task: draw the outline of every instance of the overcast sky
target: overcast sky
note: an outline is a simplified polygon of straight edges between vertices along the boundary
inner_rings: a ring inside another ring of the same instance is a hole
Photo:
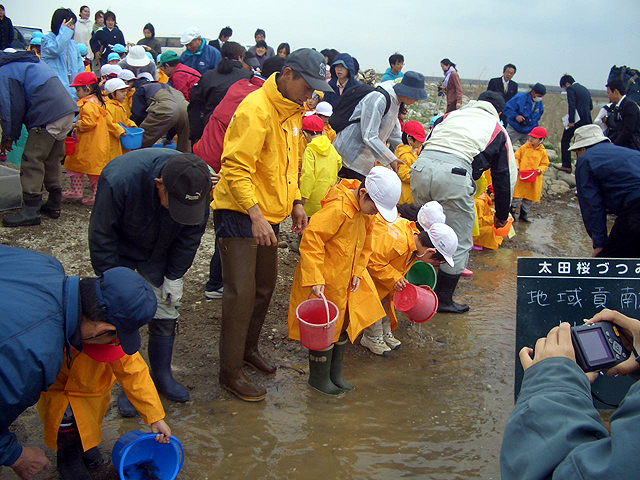
[[[388,67],[388,56],[397,51],[405,55],[405,70],[416,70],[428,76],[442,75],[438,62],[445,57],[456,63],[462,78],[488,79],[500,75],[504,63],[514,63],[518,69],[514,80],[523,83],[539,81],[549,85],[558,85],[561,74],[570,73],[579,82],[590,88],[603,89],[611,66],[625,64],[640,69],[640,50],[638,46],[638,20],[640,16],[640,1],[636,0],[482,0],[463,0],[458,2],[414,0],[371,1],[353,0],[327,0],[320,2],[298,2],[283,0],[242,1],[186,0],[179,1],[113,0],[103,3],[89,0],[92,15],[98,9],[112,8],[128,42],[138,42],[145,22],[153,23],[159,36],[178,35],[188,26],[197,25],[206,38],[216,38],[221,28],[229,24],[233,29],[233,40],[243,43],[253,43],[253,32],[259,27],[267,31],[267,43],[275,48],[281,42],[289,42],[293,50],[301,47],[332,48],[355,55],[363,69],[374,68],[380,72]],[[38,26],[48,33],[52,14],[58,2],[37,0],[26,2],[5,0],[6,15],[17,25]],[[66,3],[77,13],[81,3]]]

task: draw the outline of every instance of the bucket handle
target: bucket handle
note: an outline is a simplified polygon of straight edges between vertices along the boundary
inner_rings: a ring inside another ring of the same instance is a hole
[[[74,127],[67,135],[67,137],[73,138],[77,143],[77,136],[75,128]]]
[[[183,447],[180,441],[177,437],[173,436],[171,436],[169,441],[175,440],[180,452],[180,465],[178,471],[179,472],[181,471],[184,464],[185,456]]]
[[[534,169],[531,173],[525,177],[524,178],[521,174],[520,176],[521,180],[526,180],[530,178],[536,174],[536,172]]]
[[[330,324],[330,314],[329,309],[328,302],[324,294],[322,292],[319,296],[324,302],[324,303],[327,319],[326,327],[327,326]],[[310,299],[312,294],[311,292],[308,297],[308,299]]]

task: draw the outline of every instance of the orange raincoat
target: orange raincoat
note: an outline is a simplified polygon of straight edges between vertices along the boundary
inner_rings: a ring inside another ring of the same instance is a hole
[[[360,181],[345,179],[328,190],[322,202],[322,208],[315,213],[303,235],[300,244],[300,260],[295,273],[291,292],[288,319],[289,337],[296,340],[300,339],[296,310],[298,305],[309,298],[310,288],[315,285],[325,285],[325,296],[337,306],[339,312],[333,341],[337,342],[343,327],[347,312],[349,339],[353,342],[363,329],[371,325],[385,316],[385,312],[380,302],[373,282],[366,268],[371,250],[371,237],[370,233],[373,217],[362,213],[358,202],[351,190],[359,188]],[[352,276],[360,277],[359,294],[356,298],[350,290]]]
[[[124,103],[114,99],[106,98],[105,101],[107,109],[113,118],[113,122],[119,125],[121,123],[128,127],[136,127],[137,125],[131,120],[127,114],[126,107]],[[111,159],[128,152],[129,150],[123,150],[119,137],[117,138],[110,134],[110,153]]]
[[[535,149],[528,141],[515,152],[515,156],[519,172],[540,169],[543,174],[547,169],[549,164],[548,156],[546,150],[542,144],[538,145]],[[541,197],[543,178],[542,174],[537,176],[535,182],[527,183],[522,181],[519,174],[515,187],[513,197],[528,199],[535,202],[539,202]]]
[[[36,406],[44,426],[44,441],[52,450],[56,450],[58,430],[66,408],[70,403],[81,439],[84,452],[100,444],[101,438],[102,421],[109,405],[111,389],[117,380],[122,386],[128,398],[148,425],[163,419],[165,415],[160,399],[149,373],[147,365],[139,353],[124,356],[120,359],[109,363],[95,361],[86,355],[71,347],[71,370],[67,366],[66,359],[55,381],[48,391],[42,393]]]
[[[399,205],[406,204],[413,204],[413,199],[410,184],[410,167],[417,160],[418,156],[410,145],[401,144],[396,147],[395,153],[396,157],[405,163],[399,163],[397,173],[402,183],[401,197],[398,203]]]

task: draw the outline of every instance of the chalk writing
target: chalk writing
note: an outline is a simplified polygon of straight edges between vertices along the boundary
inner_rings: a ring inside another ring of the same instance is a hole
[[[548,303],[544,303],[547,299],[547,294],[540,290],[536,290],[538,291],[529,291],[528,294],[530,297],[529,304],[536,303],[540,306],[546,306],[550,305]]]
[[[596,287],[596,290],[592,292],[594,305],[597,308],[606,308],[607,296],[611,292],[604,290],[604,287]]]

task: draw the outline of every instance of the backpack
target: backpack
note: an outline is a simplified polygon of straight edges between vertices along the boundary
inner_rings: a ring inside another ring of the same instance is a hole
[[[614,65],[611,69],[608,78],[608,82],[616,78],[620,78],[624,83],[627,90],[626,95],[632,100],[638,104],[640,104],[640,82],[639,71],[626,66],[619,67]]]
[[[336,133],[340,132],[349,125],[360,122],[360,118],[350,120],[351,117],[357,105],[364,97],[373,92],[377,91],[383,94],[386,100],[386,104],[383,116],[387,114],[391,105],[391,100],[390,95],[383,87],[375,87],[365,84],[359,84],[344,91],[334,108],[332,116],[329,119],[329,123]]]

